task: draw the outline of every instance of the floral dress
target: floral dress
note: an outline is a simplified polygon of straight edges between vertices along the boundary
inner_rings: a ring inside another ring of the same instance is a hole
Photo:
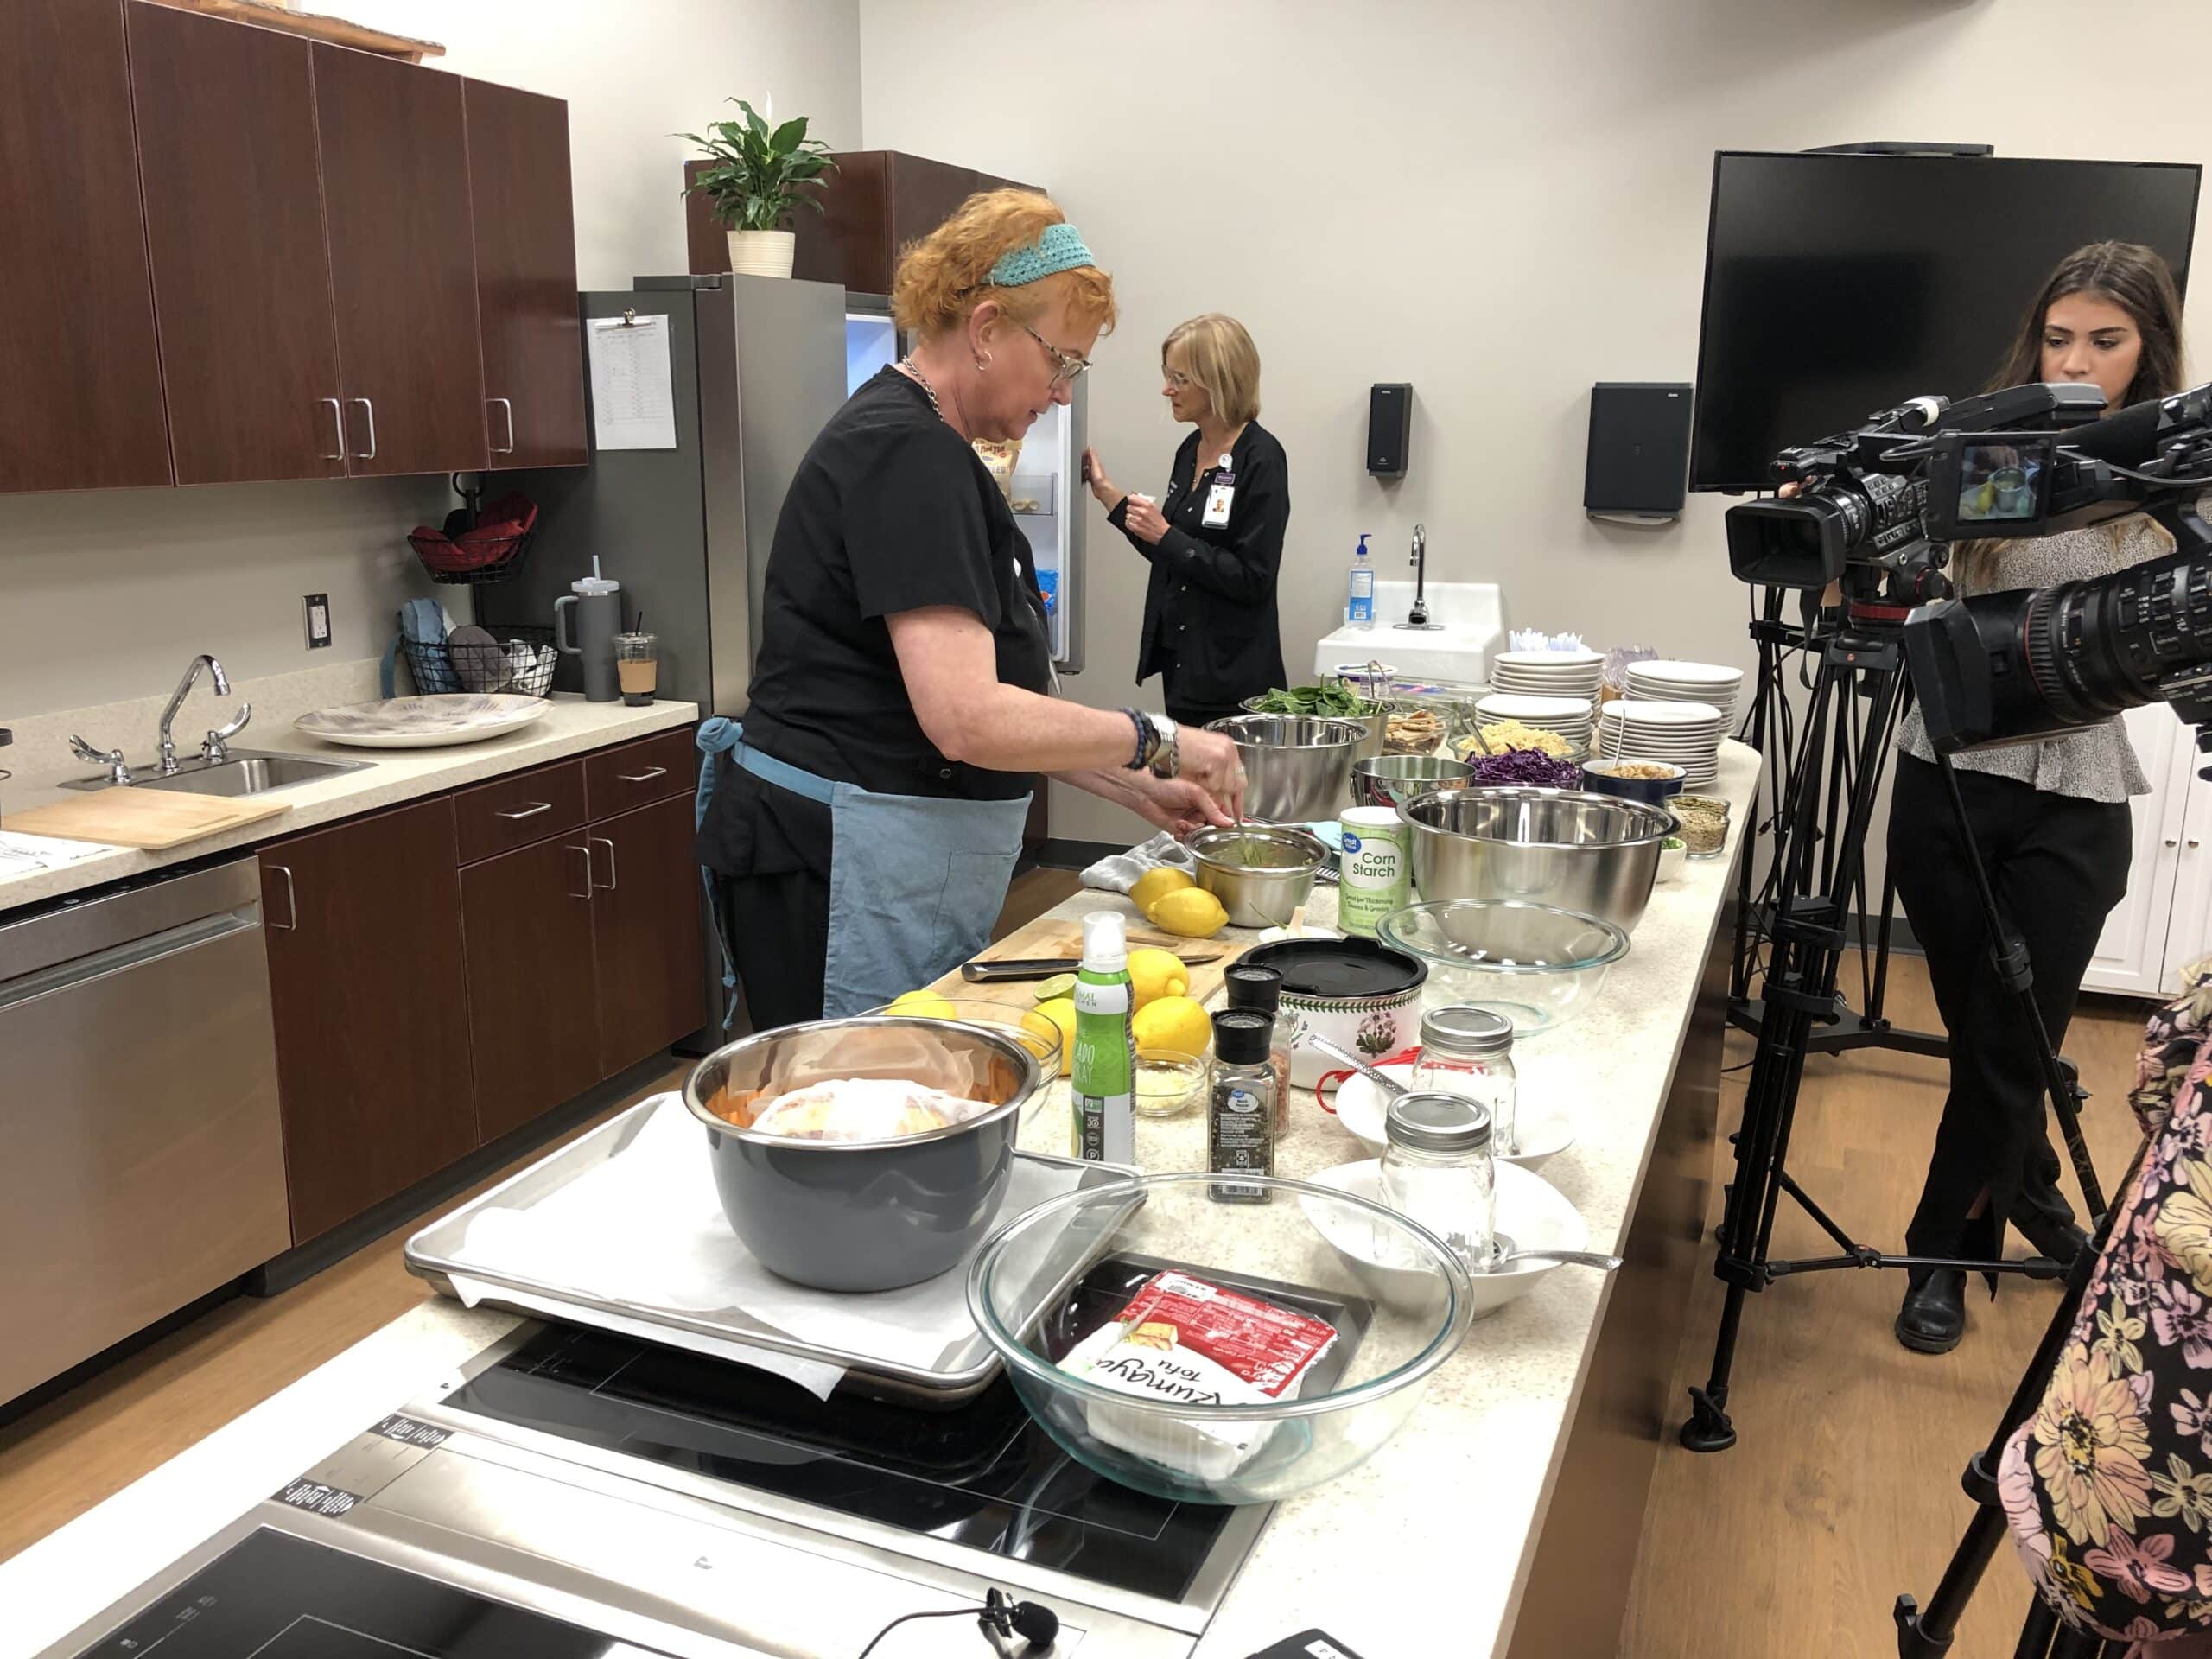
[[[2147,1135],[2140,1168],[2118,1199],[2110,1240],[2094,1268],[2077,1318],[2037,1412],[2007,1440],[1999,1472],[1999,1496],[2031,1577],[2069,1626],[2152,1644],[2161,1659],[2212,1651],[2212,1103],[2204,1082],[2212,1073],[2212,957],[2184,970],[2184,992],[2151,1018],[2130,1102]]]

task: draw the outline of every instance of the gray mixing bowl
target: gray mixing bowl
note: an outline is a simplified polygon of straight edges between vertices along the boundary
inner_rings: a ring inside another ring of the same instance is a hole
[[[709,1054],[690,1074],[683,1090],[686,1105],[708,1132],[717,1193],[732,1229],[766,1267],[793,1282],[830,1291],[873,1292],[917,1283],[959,1265],[989,1230],[1006,1193],[1021,1106],[1039,1084],[1036,1060],[1014,1038],[988,1027],[912,1016],[865,1016],[788,1026],[747,1037]],[[904,1078],[992,1106],[966,1122],[921,1135],[866,1142],[811,1141],[758,1133],[748,1128],[753,1110],[781,1095],[814,1083],[848,1077]]]

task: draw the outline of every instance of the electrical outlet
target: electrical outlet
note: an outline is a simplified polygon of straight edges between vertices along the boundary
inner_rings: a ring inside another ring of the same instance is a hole
[[[308,649],[329,647],[333,642],[327,594],[317,594],[304,596],[303,605]]]

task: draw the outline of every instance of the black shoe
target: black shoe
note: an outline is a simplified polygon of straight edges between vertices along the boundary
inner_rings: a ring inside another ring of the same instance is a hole
[[[1962,1338],[1965,1325],[1965,1273],[1958,1269],[1942,1269],[1930,1272],[1923,1281],[1916,1278],[1909,1288],[1893,1328],[1898,1340],[1908,1350],[1926,1354],[1943,1354],[1954,1350]]]

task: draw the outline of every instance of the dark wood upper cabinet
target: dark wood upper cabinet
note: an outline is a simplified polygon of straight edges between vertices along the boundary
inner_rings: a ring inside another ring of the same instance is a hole
[[[583,464],[588,461],[582,349],[578,311],[567,105],[561,100],[468,79],[464,86],[478,297],[491,463],[500,468]]]
[[[140,139],[140,164],[177,481],[185,484],[343,476],[346,469],[308,42],[285,35],[136,0],[129,7],[131,99]]]
[[[122,0],[0,0],[0,491],[16,492],[164,485],[173,481],[130,107],[129,70]]]
[[[491,1141],[592,1087],[602,1077],[594,989],[591,853],[579,830],[465,867],[461,874],[468,1004],[480,1139]]]
[[[697,1030],[707,1020],[700,962],[703,949],[701,885],[693,843],[695,804],[688,793],[591,823],[586,832],[594,858],[594,953],[597,967],[601,1074],[607,1077]]]
[[[488,462],[462,85],[460,78],[318,42],[311,47],[323,192],[351,475],[382,475],[480,469]]]
[[[480,1144],[474,1099],[454,800],[448,796],[266,846],[259,853],[278,1065],[280,1101],[295,1243],[304,1243],[459,1159]]]

